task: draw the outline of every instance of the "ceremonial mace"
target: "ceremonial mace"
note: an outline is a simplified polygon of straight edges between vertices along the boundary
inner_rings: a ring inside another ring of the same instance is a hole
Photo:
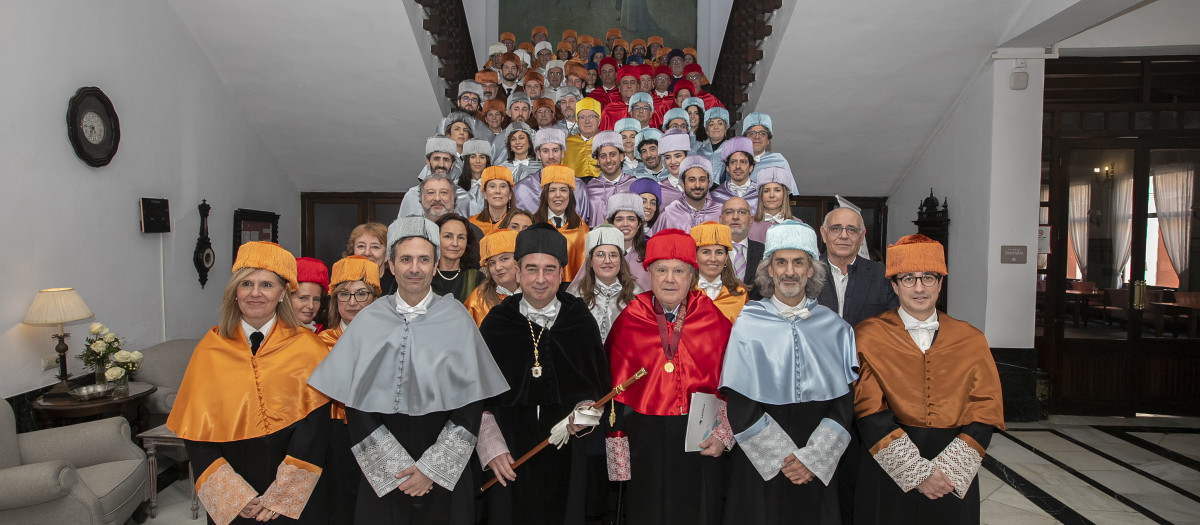
[[[605,396],[591,405],[591,408],[599,409],[603,410],[604,406],[616,395],[622,392],[628,388],[639,379],[646,375],[646,369],[641,367],[634,375],[615,387]],[[514,470],[549,445],[549,437],[541,442],[514,462],[512,466]],[[480,490],[481,494],[499,481],[494,477],[483,485]]]

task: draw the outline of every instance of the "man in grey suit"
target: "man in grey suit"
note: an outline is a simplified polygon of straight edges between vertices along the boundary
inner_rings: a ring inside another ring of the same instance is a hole
[[[818,297],[818,302],[838,313],[851,327],[865,319],[899,306],[898,299],[889,282],[884,276],[884,267],[881,263],[872,261],[857,255],[866,235],[862,216],[850,207],[838,207],[828,213],[820,230],[826,249],[821,259],[827,263],[829,279]]]
[[[729,254],[731,258],[737,278],[750,289],[750,298],[755,300],[761,298],[754,289],[755,274],[764,252],[764,244],[748,239],[749,228],[753,220],[753,213],[747,201],[743,198],[734,196],[724,202],[720,218],[720,223],[730,227],[733,248]]]

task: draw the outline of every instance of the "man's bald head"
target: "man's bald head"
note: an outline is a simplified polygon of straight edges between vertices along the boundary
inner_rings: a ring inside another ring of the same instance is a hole
[[[753,213],[748,203],[744,198],[733,196],[723,204],[720,218],[720,222],[730,228],[732,240],[736,242],[740,242],[745,239],[748,234],[750,225],[753,217]]]

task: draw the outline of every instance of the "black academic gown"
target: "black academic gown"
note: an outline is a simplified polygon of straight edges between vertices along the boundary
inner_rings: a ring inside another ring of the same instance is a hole
[[[732,464],[724,520],[725,524],[752,523],[758,525],[794,523],[808,523],[830,525],[841,523],[838,493],[838,473],[832,477],[828,486],[815,477],[804,485],[795,485],[781,473],[765,483],[740,446],[735,448],[731,453]],[[852,424],[853,390],[840,397],[825,401],[814,401],[784,405],[771,405],[754,401],[729,388],[723,388],[722,392],[726,394],[731,427],[735,434],[745,431],[766,413],[784,430],[798,447],[803,447],[822,419],[828,418],[848,429]]]
[[[474,474],[474,468],[464,468],[453,491],[449,491],[434,482],[430,493],[417,497],[411,497],[398,490],[392,490],[380,499],[363,475],[359,476],[358,496],[355,511],[355,524],[370,525],[383,523],[398,524],[423,524],[470,525],[475,522],[474,498],[480,484]],[[436,442],[448,420],[472,433],[477,435],[484,402],[478,401],[450,411],[435,412],[419,416],[365,412],[346,407],[350,443],[360,443],[382,424],[414,459],[421,458],[427,449]]]
[[[521,294],[509,297],[489,311],[480,326],[480,331],[510,386],[510,390],[485,402],[486,410],[492,413],[514,460],[548,437],[552,427],[569,415],[579,401],[600,399],[608,391],[609,379],[608,367],[597,324],[582,300],[564,292],[558,292],[559,312],[552,326],[539,340],[539,363],[543,371],[540,378],[532,378],[533,354],[533,334],[541,334],[541,327],[535,324],[531,335],[529,322],[520,312]],[[595,432],[583,438],[572,438],[560,450],[550,445],[516,470],[517,477],[505,487],[496,484],[486,492],[489,525],[510,524],[580,524],[584,522],[587,473],[587,442],[600,439],[600,432]],[[495,474],[488,472],[484,479],[490,479]]]
[[[185,440],[184,444],[194,471],[197,477],[219,459],[224,458],[232,469],[238,474],[261,495],[275,481],[278,467],[287,455],[312,464],[324,464],[329,434],[329,404],[314,410],[303,419],[278,431],[260,437],[224,442],[208,442]],[[318,481],[298,521],[280,515],[271,523],[326,524],[327,520],[327,480],[323,475]],[[231,524],[246,525],[258,523],[255,519],[237,517]],[[208,524],[214,524],[212,517],[208,515]]]

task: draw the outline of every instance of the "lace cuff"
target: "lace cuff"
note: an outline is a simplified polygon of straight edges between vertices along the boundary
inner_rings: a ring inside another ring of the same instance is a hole
[[[907,434],[902,435],[874,454],[874,458],[904,492],[908,492],[920,484],[932,474],[935,468],[932,462],[922,457],[917,447],[911,440]]]
[[[960,499],[964,498],[973,481],[983,459],[977,451],[962,439],[956,438],[932,461],[933,465],[947,476],[954,486],[954,492]]]
[[[435,483],[449,491],[453,491],[465,467],[476,444],[477,438],[466,429],[448,420],[434,444],[427,449],[416,463],[419,470]]]
[[[610,481],[627,481],[631,479],[631,468],[629,442],[627,436],[622,435],[615,437],[608,437],[605,439],[607,462],[608,477]]]
[[[808,439],[806,446],[793,452],[796,458],[824,484],[828,486],[842,455],[849,444],[850,436],[847,430],[831,419],[825,418],[818,425]]]
[[[476,453],[484,470],[488,470],[490,461],[495,458],[510,451],[493,415],[489,412],[484,412],[482,417],[476,449]]]
[[[394,477],[396,473],[403,471],[415,463],[411,456],[398,442],[385,426],[380,425],[371,435],[352,447],[351,451],[369,483],[378,497],[382,497],[391,491],[396,489],[403,480],[398,480]]]
[[[713,429],[710,435],[717,438],[724,444],[725,450],[731,450],[736,442],[733,432],[728,419],[727,410],[727,404],[725,400],[721,400],[717,415],[718,421],[717,427]]]
[[[265,507],[287,517],[294,519],[299,519],[322,472],[321,468],[290,456],[286,456],[277,469],[276,478],[260,498],[260,503]]]
[[[736,439],[746,456],[764,480],[770,480],[780,473],[784,459],[797,447],[789,435],[767,414],[763,414],[756,422],[744,431],[736,435]]]
[[[257,496],[257,492],[238,474],[231,467],[224,458],[220,458],[200,475],[196,482],[196,492],[199,500],[217,525],[228,525],[233,521],[247,504]]]

